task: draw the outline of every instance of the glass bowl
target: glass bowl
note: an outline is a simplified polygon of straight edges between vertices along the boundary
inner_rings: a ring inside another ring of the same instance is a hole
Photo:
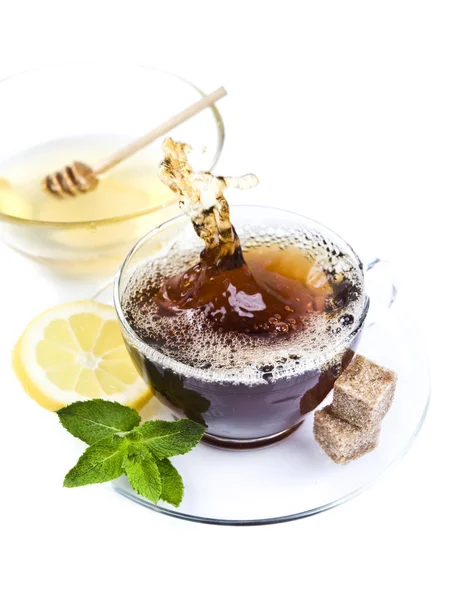
[[[8,160],[29,149],[54,140],[83,136],[118,136],[120,140],[130,140],[141,135],[205,95],[197,86],[175,75],[159,69],[123,63],[78,62],[31,70],[8,78],[0,82],[0,177],[8,178]],[[114,269],[132,245],[148,231],[178,214],[177,204],[168,189],[168,199],[153,207],[110,218],[76,222],[58,222],[37,220],[10,215],[0,211],[0,237],[8,246],[33,259],[68,273],[108,272]],[[173,130],[171,135],[192,145],[191,162],[197,170],[211,170],[216,164],[222,150],[224,139],[224,127],[219,111],[211,106]],[[160,156],[160,144],[158,140],[131,159],[145,164],[158,164]],[[76,156],[76,160],[90,162],[86,156]],[[68,163],[64,162],[55,166],[58,170]]]

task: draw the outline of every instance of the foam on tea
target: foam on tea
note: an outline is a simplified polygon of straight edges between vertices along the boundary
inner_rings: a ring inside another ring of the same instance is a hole
[[[152,348],[158,356],[159,363],[183,375],[197,374],[198,379],[252,384],[271,381],[308,371],[323,363],[325,354],[333,361],[342,359],[336,352],[355,328],[363,309],[362,280],[345,256],[333,255],[334,249],[326,250],[325,246],[314,245],[324,242],[308,239],[312,236],[307,230],[288,233],[281,229],[266,234],[261,231],[240,231],[246,263],[255,275],[262,269],[285,269],[290,265],[290,275],[303,279],[308,265],[307,274],[320,284],[320,294],[308,296],[320,303],[325,309],[304,314],[300,327],[293,328],[286,334],[277,334],[274,329],[267,332],[247,332],[225,329],[197,308],[180,311],[172,315],[161,315],[155,302],[155,296],[168,279],[181,273],[197,260],[197,252],[188,250],[176,243],[165,257],[147,262],[133,274],[124,293],[123,306],[126,317],[141,340],[149,346],[145,350],[148,360],[152,360]],[[327,277],[331,291],[326,297],[323,293],[323,277]],[[299,281],[291,278],[293,285]],[[335,277],[338,283],[334,286]]]
[[[215,177],[208,173],[194,173],[187,161],[188,147],[168,139],[163,146],[165,157],[160,167],[160,177],[180,198],[180,205],[190,217],[195,230],[206,246],[200,255],[175,242],[165,257],[149,261],[134,273],[124,293],[123,306],[127,319],[140,338],[162,356],[164,365],[182,374],[189,374],[196,368],[201,379],[251,383],[274,380],[306,371],[323,362],[325,353],[336,358],[334,348],[344,347],[344,341],[354,328],[363,308],[362,275],[358,267],[329,240],[306,229],[287,230],[281,227],[264,230],[247,227],[240,230],[243,245],[230,221],[228,204],[224,196],[226,187],[248,187],[257,181],[253,175],[236,178]]]

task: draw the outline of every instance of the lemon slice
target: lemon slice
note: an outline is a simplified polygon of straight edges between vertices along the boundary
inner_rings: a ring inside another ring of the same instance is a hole
[[[37,317],[29,324],[13,350],[13,368],[25,390],[40,405],[50,410],[56,410],[75,401],[96,398],[108,399],[138,409],[142,407],[153,395],[136,370],[127,351],[112,307],[92,301],[80,301],[65,304],[48,310]]]

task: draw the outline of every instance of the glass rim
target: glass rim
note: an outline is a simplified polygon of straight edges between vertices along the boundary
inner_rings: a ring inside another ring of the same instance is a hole
[[[18,78],[42,71],[61,69],[74,65],[91,65],[95,67],[102,65],[117,65],[146,70],[150,73],[154,72],[167,75],[186,84],[200,94],[201,98],[208,95],[201,88],[184,77],[160,67],[122,60],[93,60],[74,60],[57,63],[52,63],[26,69],[6,76],[0,79],[0,92],[2,84]],[[101,226],[129,220],[150,214],[175,202],[175,200],[173,196],[167,203],[116,217],[69,222],[70,221],[48,221],[22,218],[7,214],[0,210],[0,220],[23,225],[69,229],[88,227],[92,224]],[[221,114],[214,103],[209,108],[214,117],[217,130],[218,144],[212,163],[207,170],[212,170],[218,162],[225,143],[225,127]]]
[[[142,247],[157,234],[179,221],[185,221],[189,224],[189,219],[185,214],[181,214],[157,226],[140,239],[129,251],[122,262],[115,276],[113,286],[113,302],[120,325],[131,339],[148,348],[147,343],[138,336],[129,323],[124,314],[120,298],[120,290],[123,276],[128,263],[138,251]],[[315,226],[324,230],[339,239],[347,248],[353,258],[357,261],[359,268],[363,274],[363,264],[360,258],[353,248],[340,236],[331,229],[317,221],[294,211],[267,205],[243,204],[235,204],[231,209],[253,209],[270,210],[298,217]],[[332,348],[328,354],[324,353],[324,363],[344,347],[359,333],[363,326],[368,312],[370,302],[368,297],[364,291],[364,300],[361,314],[354,328],[348,332],[347,336],[340,340],[340,346]],[[208,372],[196,367],[191,367],[191,376],[196,377],[199,372],[202,379]],[[155,357],[169,358],[157,349],[152,348]],[[185,366],[183,362],[172,359],[173,362],[183,367]],[[218,379],[213,379],[210,383],[216,383]]]

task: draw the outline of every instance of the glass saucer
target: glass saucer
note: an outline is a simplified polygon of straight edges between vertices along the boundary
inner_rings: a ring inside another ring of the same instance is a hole
[[[255,450],[233,451],[215,448],[202,443],[188,454],[171,459],[181,474],[185,485],[185,495],[180,507],[175,508],[162,502],[156,505],[135,493],[123,477],[112,484],[118,493],[154,511],[177,518],[212,524],[229,525],[255,525],[277,523],[303,518],[331,509],[353,498],[370,487],[394,464],[406,454],[420,430],[427,412],[430,394],[430,379],[424,344],[415,326],[400,308],[398,300],[390,310],[364,330],[358,351],[377,363],[397,371],[398,381],[394,402],[383,423],[379,446],[373,452],[344,466],[333,463],[321,450],[312,434],[314,413],[310,413],[297,431],[275,445]],[[172,419],[169,411],[153,399],[142,413],[143,418]],[[93,299],[112,304],[112,286],[108,285]],[[332,401],[331,393],[318,409]]]

